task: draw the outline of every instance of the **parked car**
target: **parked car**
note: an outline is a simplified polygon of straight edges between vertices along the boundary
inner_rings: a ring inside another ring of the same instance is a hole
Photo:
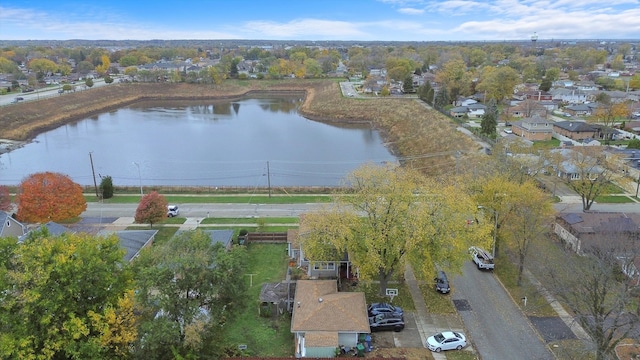
[[[382,331],[394,331],[398,332],[404,329],[405,325],[403,316],[392,313],[388,313],[386,314],[379,314],[373,317],[369,317],[369,323],[371,332]]]
[[[495,267],[493,256],[483,249],[475,246],[469,247],[469,251],[472,256],[473,261],[480,270],[484,269],[489,270],[493,270]]]
[[[443,350],[452,350],[454,349],[459,350],[466,346],[467,344],[465,335],[463,333],[452,331],[445,331],[432,336],[427,339],[426,346],[432,351],[439,352]]]
[[[450,286],[445,272],[443,271],[439,271],[438,270],[437,275],[434,279],[435,283],[435,290],[444,294],[449,293],[450,291]]]
[[[399,307],[386,303],[373,303],[368,306],[368,312],[369,318],[379,314],[394,314],[399,317],[403,315],[403,309]]]
[[[20,101],[22,101],[25,99],[22,97],[18,97],[14,98],[13,102],[16,103]]]
[[[23,89],[22,92],[24,93],[36,91],[32,88],[25,88],[27,89]]]
[[[179,212],[178,207],[177,205],[169,205],[168,207],[167,216],[169,217],[173,217],[178,216]]]

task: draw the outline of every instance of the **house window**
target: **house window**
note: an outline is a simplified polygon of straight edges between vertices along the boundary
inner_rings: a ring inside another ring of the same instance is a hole
[[[335,263],[333,262],[318,262],[314,263],[314,270],[335,270]]]

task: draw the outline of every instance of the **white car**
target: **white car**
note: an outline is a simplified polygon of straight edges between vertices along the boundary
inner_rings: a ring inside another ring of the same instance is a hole
[[[177,205],[169,205],[168,207],[167,216],[169,217],[173,217],[178,216],[179,212],[178,207]]]
[[[459,332],[451,331],[446,331],[434,335],[428,338],[426,345],[428,349],[432,351],[439,352],[443,350],[452,350],[454,349],[459,350],[466,346],[467,344],[465,335]]]

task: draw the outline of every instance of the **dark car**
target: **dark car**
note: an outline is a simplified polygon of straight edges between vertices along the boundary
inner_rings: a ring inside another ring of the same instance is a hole
[[[394,314],[398,317],[403,317],[403,309],[399,307],[386,303],[373,303],[368,306],[368,312],[369,318],[379,314]]]
[[[449,293],[450,291],[450,286],[445,272],[443,271],[439,271],[438,270],[437,275],[434,279],[435,283],[435,290],[444,294]]]
[[[30,92],[32,92],[36,91],[32,88],[25,88],[27,89],[23,89],[22,92],[25,93]]]
[[[405,325],[403,316],[399,316],[396,314],[388,313],[390,314],[379,314],[373,317],[369,317],[369,321],[370,327],[371,332],[382,331],[394,331],[398,332],[404,329]]]

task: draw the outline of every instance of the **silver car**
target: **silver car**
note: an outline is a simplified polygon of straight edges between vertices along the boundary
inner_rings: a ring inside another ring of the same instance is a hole
[[[451,331],[446,331],[434,335],[428,338],[426,345],[431,351],[439,352],[443,350],[452,350],[454,349],[459,350],[466,346],[467,344],[465,335],[459,332]]]

